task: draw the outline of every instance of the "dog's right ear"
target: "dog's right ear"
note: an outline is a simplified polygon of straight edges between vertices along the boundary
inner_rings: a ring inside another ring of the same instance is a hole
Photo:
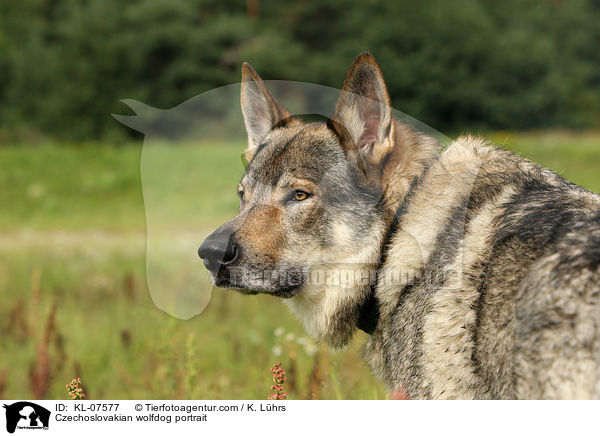
[[[257,148],[261,142],[274,127],[291,120],[291,114],[280,104],[275,99],[268,91],[262,80],[250,64],[244,62],[242,68],[241,99],[241,106],[244,120],[248,136],[248,147],[245,153],[246,162],[250,162]]]

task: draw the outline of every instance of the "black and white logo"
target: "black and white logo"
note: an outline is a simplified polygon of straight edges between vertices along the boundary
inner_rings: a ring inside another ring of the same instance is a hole
[[[10,433],[14,433],[16,429],[48,429],[50,416],[51,412],[45,408],[34,403],[25,401],[21,401],[8,405],[2,405],[6,410],[6,430]]]

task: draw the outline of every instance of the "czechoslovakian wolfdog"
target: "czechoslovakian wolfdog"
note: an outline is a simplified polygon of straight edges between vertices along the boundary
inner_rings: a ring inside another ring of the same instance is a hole
[[[243,64],[241,104],[248,136],[247,167],[239,185],[240,213],[204,240],[199,252],[216,286],[235,289],[247,294],[265,293],[281,297],[313,337],[336,348],[345,346],[358,327],[371,335],[362,353],[373,371],[395,397],[418,399],[543,399],[600,398],[600,318],[600,197],[517,155],[472,136],[462,136],[444,150],[437,141],[392,118],[390,101],[380,68],[370,54],[364,53],[351,65],[332,116],[325,122],[306,122],[293,116],[274,99],[250,64]]]

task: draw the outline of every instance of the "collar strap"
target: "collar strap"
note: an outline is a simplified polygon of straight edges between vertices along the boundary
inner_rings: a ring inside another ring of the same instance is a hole
[[[357,326],[358,328],[368,334],[372,334],[376,328],[379,318],[379,304],[375,295],[376,281],[375,279],[375,283],[371,283],[370,292],[367,298],[360,308],[360,311]]]
[[[380,314],[379,303],[376,296],[376,291],[378,280],[379,272],[386,259],[390,241],[392,237],[396,232],[399,222],[397,213],[390,227],[382,244],[380,260],[376,272],[375,276],[370,286],[370,291],[368,296],[359,309],[359,316],[357,326],[358,328],[368,334],[372,334],[376,328],[378,323]]]

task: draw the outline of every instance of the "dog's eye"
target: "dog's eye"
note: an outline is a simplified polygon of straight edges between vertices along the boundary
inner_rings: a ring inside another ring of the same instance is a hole
[[[294,199],[297,201],[302,201],[306,199],[310,196],[310,194],[304,191],[300,190],[296,190],[294,194]]]

